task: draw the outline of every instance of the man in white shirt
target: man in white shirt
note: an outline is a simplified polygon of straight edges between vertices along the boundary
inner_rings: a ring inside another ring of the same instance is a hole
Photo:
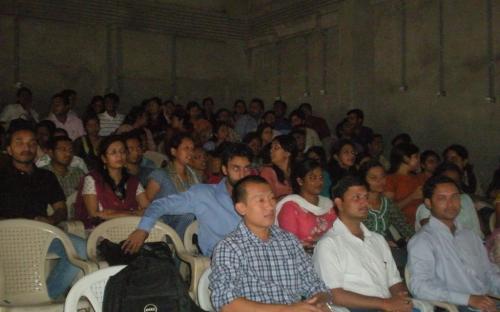
[[[8,129],[11,121],[19,118],[36,123],[38,122],[39,115],[32,107],[32,94],[31,90],[25,87],[21,87],[17,92],[17,100],[16,104],[10,104],[5,107],[0,115],[0,124],[6,129]]]
[[[348,308],[352,311],[373,311],[377,310],[392,311],[412,311],[414,305],[418,305],[419,310],[433,309],[420,302],[413,302],[409,296],[408,291],[400,276],[389,247],[384,237],[374,232],[369,231],[361,222],[368,217],[368,192],[362,181],[356,177],[348,176],[339,181],[338,185],[334,190],[334,201],[338,211],[338,219],[334,222],[333,226],[319,241],[314,251],[313,260],[315,268],[325,283],[332,291],[334,304]]]
[[[100,123],[100,129],[99,136],[107,136],[113,133],[122,123],[124,119],[124,115],[117,112],[116,110],[119,104],[120,100],[118,95],[114,93],[109,93],[104,96],[104,101],[105,111],[98,115]]]

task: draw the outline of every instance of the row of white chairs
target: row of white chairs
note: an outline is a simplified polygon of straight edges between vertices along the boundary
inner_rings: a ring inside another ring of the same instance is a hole
[[[56,257],[48,254],[49,245],[55,239],[61,240],[70,262],[81,269],[86,276],[100,269],[107,267],[107,263],[98,257],[97,248],[98,242],[102,237],[114,242],[119,242],[127,238],[140,221],[140,217],[124,217],[110,220],[101,224],[90,233],[87,239],[87,248],[88,260],[79,259],[75,249],[66,233],[59,228],[37,221],[21,219],[0,220],[0,312],[7,311],[62,311],[63,302],[52,302],[47,293],[46,280],[50,267],[47,263]],[[146,242],[164,241],[168,238],[175,256],[181,260],[181,274],[185,279],[190,275],[190,284],[189,293],[193,299],[197,301],[197,285],[202,273],[210,264],[210,259],[197,253],[197,249],[193,242],[193,236],[197,230],[197,222],[190,225],[184,238],[189,249],[185,248],[184,243],[175,231],[170,227],[162,222],[157,222]],[[65,225],[70,231],[75,229],[81,234],[81,225],[75,225],[75,222],[70,222]]]

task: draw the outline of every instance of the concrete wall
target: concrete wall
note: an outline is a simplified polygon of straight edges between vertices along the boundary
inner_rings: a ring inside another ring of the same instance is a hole
[[[476,165],[482,183],[487,184],[491,178],[492,171],[498,164],[500,153],[500,101],[498,94],[500,87],[500,27],[500,6],[496,1],[492,1],[494,63],[496,80],[494,85],[498,102],[490,103],[484,99],[488,96],[487,22],[486,1],[472,0],[442,0],[443,79],[446,96],[437,96],[439,89],[439,0],[421,0],[403,1],[397,0],[373,1],[361,0],[321,2],[289,1],[289,11],[272,7],[270,1],[258,0],[253,5],[261,22],[268,21],[265,26],[252,25],[255,35],[250,42],[252,57],[252,93],[270,102],[279,95],[293,107],[304,101],[311,102],[318,113],[326,117],[332,127],[343,117],[348,108],[360,107],[366,112],[366,124],[385,136],[388,148],[390,139],[399,132],[409,132],[421,149],[434,149],[439,152],[447,145],[458,142],[469,148],[472,162]],[[401,19],[401,3],[406,4],[406,92],[399,91],[402,84]],[[290,15],[275,23],[269,22],[275,11]],[[308,2],[311,13],[298,5]],[[290,13],[294,6],[296,13]]]
[[[80,106],[86,105],[91,95],[113,90],[122,95],[125,110],[145,97],[158,95],[164,98],[175,96],[180,103],[210,95],[222,106],[230,106],[235,98],[263,97],[267,107],[278,97],[288,102],[291,109],[306,101],[312,103],[317,114],[325,116],[332,127],[343,118],[347,109],[360,106],[366,113],[366,123],[385,136],[387,142],[399,131],[409,132],[422,149],[432,148],[438,150],[452,142],[461,142],[470,149],[472,161],[477,164],[483,182],[490,179],[491,171],[498,163],[500,134],[499,119],[499,104],[484,101],[488,95],[487,24],[486,0],[285,0],[218,0],[204,1],[202,5],[196,1],[160,0],[102,2],[93,0],[83,2],[10,0],[11,5],[0,7],[0,104],[13,102],[16,80],[33,87],[38,110],[45,113],[50,95],[62,88],[74,88],[80,93]],[[500,90],[499,82],[500,4],[491,0],[492,6],[495,90]],[[447,96],[435,96],[439,90],[439,5],[441,1],[442,5],[443,73],[442,84]],[[402,4],[406,5],[406,52],[402,55]],[[407,92],[399,91],[402,84],[407,84]],[[403,60],[406,64],[404,76],[402,70]]]
[[[183,104],[192,99],[199,100],[206,96],[212,96],[220,106],[231,102],[234,98],[246,96],[246,65],[244,21],[236,17],[239,13],[228,1],[207,1],[197,8],[191,8],[196,2],[182,3],[178,1],[143,1],[139,7],[134,1],[118,1],[107,3],[93,0],[67,3],[62,1],[54,7],[47,2],[35,2],[18,0],[0,8],[0,99],[0,107],[15,100],[16,82],[22,82],[34,91],[35,108],[44,116],[49,110],[48,104],[51,95],[65,88],[75,89],[79,95],[79,104],[76,110],[82,111],[93,95],[113,91],[119,94],[122,100],[121,111],[125,112],[146,97],[157,96],[174,99]]]

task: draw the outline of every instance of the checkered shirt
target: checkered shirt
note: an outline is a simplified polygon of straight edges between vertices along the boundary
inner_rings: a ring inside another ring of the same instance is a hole
[[[311,259],[305,252],[298,240],[291,234],[272,225],[270,239],[264,242],[251,232],[242,221],[236,229],[217,245],[214,251],[212,261],[212,272],[209,277],[212,293],[211,297],[213,305],[218,312],[223,306],[238,298],[243,298],[256,302],[274,304],[289,304],[297,302],[321,292],[329,290],[314,271]]]

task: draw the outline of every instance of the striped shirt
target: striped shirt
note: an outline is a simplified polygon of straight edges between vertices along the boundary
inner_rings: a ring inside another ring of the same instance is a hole
[[[240,222],[237,228],[216,246],[212,258],[212,272],[209,277],[212,292],[211,298],[216,311],[220,311],[222,307],[239,298],[243,298],[256,302],[270,304],[293,304],[321,292],[329,291],[313,269],[312,261],[293,234],[284,231],[273,225],[270,230],[270,237],[267,241],[263,241],[250,231],[244,222]]]
[[[116,116],[112,117],[106,111],[98,115],[100,123],[100,130],[99,135],[102,136],[107,136],[113,133],[122,123],[124,119],[124,115],[122,114],[116,113]]]
[[[82,178],[85,174],[81,168],[68,166],[68,171],[66,175],[62,176],[57,173],[53,168],[51,164],[47,165],[42,168],[53,172],[56,177],[63,191],[66,198],[76,192],[80,184]]]

